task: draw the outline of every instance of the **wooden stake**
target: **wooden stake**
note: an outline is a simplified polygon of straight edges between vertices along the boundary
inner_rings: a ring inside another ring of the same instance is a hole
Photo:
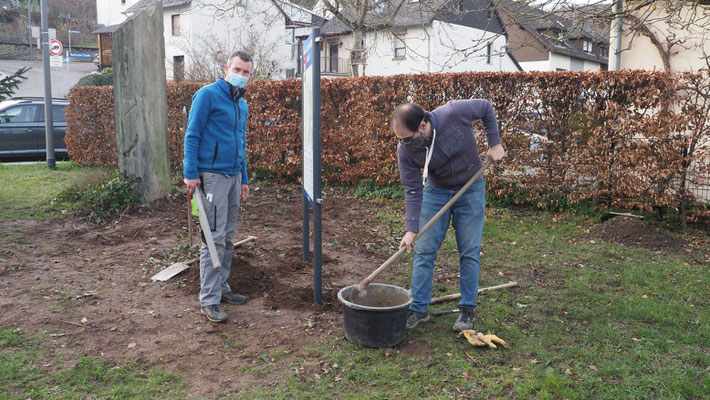
[[[256,240],[258,238],[255,236],[248,236],[248,237],[242,240],[235,243],[234,243],[233,247],[235,248],[243,244]]]
[[[455,294],[453,294],[434,298],[430,302],[430,304],[434,304],[459,299],[461,296],[460,292]],[[518,286],[517,282],[512,281],[505,284],[489,287],[479,289],[478,292],[479,293],[501,289],[511,287]]]

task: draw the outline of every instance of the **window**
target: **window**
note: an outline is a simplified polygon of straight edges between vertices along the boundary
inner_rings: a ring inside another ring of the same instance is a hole
[[[57,123],[59,122],[63,123],[66,122],[65,117],[65,106],[57,105],[53,105],[52,107],[53,123]]]
[[[26,123],[35,122],[37,112],[39,107],[35,105],[24,105],[10,108],[0,113],[0,123]]]
[[[486,62],[487,64],[491,64],[492,45],[493,44],[489,43],[486,46]]]
[[[593,45],[591,41],[585,39],[584,41],[583,39],[583,49],[585,52],[592,53],[593,47]]]
[[[394,37],[394,59],[403,59],[406,55],[405,34],[395,34]]]
[[[173,56],[173,82],[180,82],[184,80],[184,70],[185,72],[184,56]]]
[[[172,28],[172,36],[176,36],[180,35],[180,14],[176,14],[171,16]]]
[[[66,123],[65,114],[65,105],[54,105],[53,103],[52,110],[52,118],[54,124],[61,123]],[[38,108],[39,115],[38,122],[44,122],[45,120],[44,107],[43,105]]]
[[[406,54],[406,48],[402,46],[403,47],[396,47],[395,50],[395,58],[401,59],[405,58]]]

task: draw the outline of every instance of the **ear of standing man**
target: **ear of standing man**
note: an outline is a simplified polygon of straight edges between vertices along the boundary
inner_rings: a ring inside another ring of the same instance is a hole
[[[244,304],[247,298],[232,291],[227,281],[230,275],[233,250],[233,238],[236,231],[239,212],[240,201],[246,201],[249,196],[246,156],[246,124],[248,113],[248,106],[244,96],[246,85],[253,72],[253,58],[245,51],[237,51],[230,56],[224,68],[225,76],[198,90],[193,97],[184,142],[184,181],[190,195],[198,186],[204,194],[205,210],[220,261],[221,267],[215,270],[203,236],[200,254],[200,277],[201,287],[199,298],[202,313],[212,322],[226,322],[227,316],[219,303]]]
[[[414,103],[403,104],[395,108],[390,126],[398,140],[397,152],[400,176],[405,192],[405,234],[400,243],[400,248],[406,247],[408,251],[414,250],[411,291],[414,298],[410,308],[406,326],[411,329],[418,324],[429,320],[428,307],[432,297],[434,261],[451,222],[455,231],[460,264],[460,285],[461,299],[458,304],[460,312],[453,328],[458,331],[472,329],[474,320],[480,268],[479,262],[485,209],[485,185],[482,177],[477,180],[427,232],[414,243],[414,238],[419,230],[435,215],[482,166],[477,144],[471,124],[475,120],[481,120],[485,131],[489,148],[486,157],[499,162],[505,155],[499,133],[495,112],[490,102],[484,99],[454,100],[430,112]]]

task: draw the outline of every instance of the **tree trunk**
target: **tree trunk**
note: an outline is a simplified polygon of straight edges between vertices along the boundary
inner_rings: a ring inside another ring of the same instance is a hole
[[[359,66],[364,64],[364,51],[363,44],[364,32],[360,31],[353,31],[353,46],[350,52],[350,77],[359,77],[360,75]]]

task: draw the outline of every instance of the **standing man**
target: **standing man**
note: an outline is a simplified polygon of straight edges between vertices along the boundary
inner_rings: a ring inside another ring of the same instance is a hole
[[[453,328],[457,331],[472,329],[480,268],[479,261],[485,209],[485,189],[483,177],[479,178],[425,234],[414,244],[414,236],[458,191],[482,166],[471,124],[475,120],[481,120],[485,130],[489,147],[486,157],[496,161],[501,160],[505,154],[500,138],[494,109],[489,101],[482,99],[452,101],[429,113],[416,104],[408,103],[396,107],[392,117],[392,128],[398,140],[397,152],[400,175],[405,191],[405,233],[399,248],[406,247],[409,253],[414,245],[414,255],[411,290],[414,298],[410,308],[406,326],[412,328],[419,323],[429,321],[428,308],[431,299],[434,263],[438,250],[443,243],[451,217],[456,234],[457,247],[460,257],[460,285],[461,299],[458,305],[460,312]]]
[[[230,56],[225,67],[225,77],[198,90],[193,97],[184,143],[184,181],[190,194],[199,186],[205,195],[205,209],[221,264],[221,268],[215,269],[206,244],[203,239],[200,257],[200,271],[201,289],[199,297],[202,312],[211,322],[225,322],[228,316],[220,307],[220,302],[231,304],[244,304],[247,298],[233,292],[227,282],[230,273],[233,248],[232,240],[236,231],[240,202],[248,200],[249,194],[246,160],[246,125],[248,106],[243,96],[248,78],[252,77],[253,58],[245,51],[237,51]]]

